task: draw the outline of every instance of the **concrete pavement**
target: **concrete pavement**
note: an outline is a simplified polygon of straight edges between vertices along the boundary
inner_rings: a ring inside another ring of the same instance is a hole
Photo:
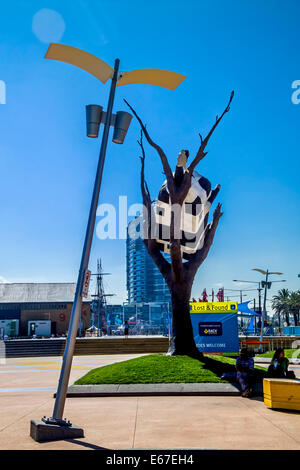
[[[261,449],[300,450],[300,412],[275,411],[267,408],[261,398],[246,399],[241,397],[221,396],[183,396],[71,398],[66,400],[65,416],[75,424],[84,428],[86,438],[63,441],[37,443],[29,437],[30,420],[52,415],[54,401],[52,391],[56,389],[60,368],[61,358],[10,359],[0,366],[0,407],[1,411],[0,430],[0,449],[128,449]],[[92,368],[113,362],[128,359],[135,356],[80,356],[74,358],[70,384]]]

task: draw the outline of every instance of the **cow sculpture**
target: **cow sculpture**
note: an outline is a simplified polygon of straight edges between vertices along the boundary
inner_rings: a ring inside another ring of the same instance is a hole
[[[220,188],[219,184],[213,191],[211,188],[211,184],[209,180],[194,170],[191,181],[191,186],[182,206],[180,220],[180,234],[182,257],[188,260],[192,254],[203,247],[205,231],[207,224],[209,215],[209,211],[216,194]],[[171,214],[172,209],[166,180],[160,188],[156,204],[156,239],[161,250],[166,253],[169,253]],[[179,186],[183,176],[183,166],[186,170],[186,160],[189,154],[187,150],[182,150],[179,155],[175,173],[174,174],[175,184]]]

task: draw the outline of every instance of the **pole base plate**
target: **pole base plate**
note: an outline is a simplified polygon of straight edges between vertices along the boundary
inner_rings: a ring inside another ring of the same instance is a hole
[[[58,419],[50,417],[51,418],[46,418],[46,416],[45,415],[42,419],[42,421],[46,424],[51,424],[61,426],[68,426],[68,427],[72,425],[72,423],[71,422],[66,420],[67,419]]]
[[[76,438],[84,438],[84,433],[83,429],[73,424],[69,426],[63,425],[52,424],[48,424],[41,420],[31,420],[30,429],[30,434],[31,438],[38,442],[50,441],[57,440],[62,440]]]

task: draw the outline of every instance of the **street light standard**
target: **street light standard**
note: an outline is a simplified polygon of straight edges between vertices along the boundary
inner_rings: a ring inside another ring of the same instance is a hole
[[[243,292],[251,291],[252,290],[256,290],[254,289],[225,289],[223,290],[228,291],[239,292],[240,295],[239,296],[241,304],[243,301],[243,296],[247,296],[247,294],[243,294]]]
[[[261,284],[262,288],[265,288],[264,296],[263,313],[262,311],[261,323],[260,342],[259,351],[262,352],[263,348],[262,346],[263,336],[264,320],[266,316],[266,307],[267,289],[272,287],[271,286],[272,282],[268,281],[270,275],[281,275],[284,273],[278,272],[271,272],[256,268],[251,269],[257,271],[266,276],[265,281],[261,281]],[[284,279],[283,281],[276,281],[278,282],[285,282]]]
[[[107,109],[106,113],[102,113],[102,107],[97,105],[88,105],[86,109],[87,125],[87,136],[97,138],[100,124],[104,122],[104,128],[97,170],[85,238],[75,295],[69,326],[54,408],[52,418],[42,418],[42,422],[32,420],[30,433],[32,438],[38,441],[44,440],[63,439],[70,437],[83,437],[83,429],[72,426],[71,422],[63,418],[63,414],[74,350],[83,297],[87,291],[91,273],[88,269],[89,260],[103,171],[110,126],[115,125],[113,141],[119,144],[123,143],[132,117],[129,113],[118,112],[114,118],[112,112],[116,86],[139,83],[146,83],[164,87],[174,90],[186,77],[178,73],[157,69],[134,70],[130,72],[119,72],[120,59],[115,59],[114,69],[97,57],[82,50],[62,44],[51,43],[44,58],[63,61],[81,68],[90,73],[104,83],[111,77],[111,84]]]
[[[250,291],[255,289],[225,289],[226,291],[230,291],[239,292],[240,296],[240,301],[242,304],[243,300],[243,296],[247,296],[247,294],[243,294],[243,292],[245,292]],[[241,316],[240,325],[242,329],[244,328],[244,324],[243,319]]]
[[[257,287],[258,292],[259,306],[259,312],[261,315],[261,292],[262,290],[261,283],[260,281],[256,281],[240,280],[233,280],[233,282],[250,283],[254,284],[258,284],[258,289]]]
[[[261,290],[262,292],[261,282],[257,281],[239,280],[233,280],[233,282],[250,283],[254,284],[258,284],[258,289],[257,287],[258,292],[259,310],[259,314],[262,315],[261,302]],[[256,316],[254,320],[255,324],[255,335],[256,333]],[[254,300],[254,308],[255,306],[255,298]]]

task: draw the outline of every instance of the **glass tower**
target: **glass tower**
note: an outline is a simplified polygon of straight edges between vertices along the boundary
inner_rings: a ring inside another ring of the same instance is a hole
[[[128,300],[129,304],[134,303],[146,303],[150,302],[163,303],[170,303],[171,299],[169,289],[163,277],[148,253],[141,237],[141,218],[138,216],[130,222],[127,228],[126,255],[127,281]]]

